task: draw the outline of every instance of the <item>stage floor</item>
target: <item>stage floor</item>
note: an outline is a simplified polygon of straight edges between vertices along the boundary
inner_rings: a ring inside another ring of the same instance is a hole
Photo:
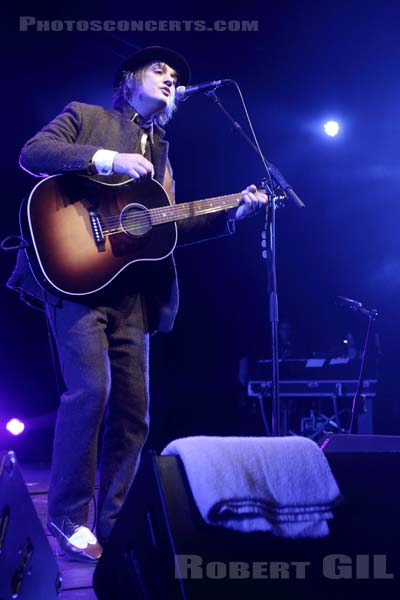
[[[56,557],[62,577],[62,590],[60,596],[60,600],[96,600],[97,597],[93,589],[92,581],[94,566],[82,563],[65,561],[57,556],[57,544],[54,538],[48,533],[46,525],[47,517],[47,497],[50,472],[49,466],[44,464],[32,465],[20,464],[19,466],[28,490],[51,547]],[[94,515],[94,509],[93,502],[90,508],[89,525],[92,526]]]

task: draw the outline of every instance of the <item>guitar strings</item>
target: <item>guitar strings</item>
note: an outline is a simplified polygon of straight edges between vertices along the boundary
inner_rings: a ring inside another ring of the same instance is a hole
[[[190,211],[190,213],[182,210],[170,211],[174,216],[167,214],[166,215],[162,209],[151,209],[146,212],[142,211],[130,216],[127,216],[125,220],[141,220],[144,222],[153,216],[157,219],[162,220],[165,218],[167,222],[186,218],[192,216],[200,215],[220,211],[227,208],[234,207],[237,203],[236,201],[234,204],[214,207],[206,207],[202,209],[198,209],[195,214]],[[120,223],[120,215],[116,215],[109,217],[100,217],[102,222],[109,225]]]
[[[143,212],[144,217],[149,214],[159,218],[161,217],[168,216],[169,220],[174,220],[179,217],[184,218],[187,216],[193,216],[194,214],[190,207],[182,205],[182,208],[173,206],[166,207],[169,213],[176,214],[172,218],[168,215],[165,215],[165,208],[156,208],[147,210],[147,212],[143,211],[138,211],[137,215],[133,215],[133,219],[137,217],[139,212]],[[215,207],[206,206],[205,208],[196,210],[195,214],[203,214],[208,211],[208,212],[212,212],[216,210],[222,210],[226,208],[234,207],[238,201],[236,198],[234,203],[227,203],[224,205],[219,205]],[[116,222],[120,222],[120,215],[115,215],[110,217],[103,217],[103,222],[109,223]],[[188,215],[188,209],[189,207],[190,214]]]
[[[124,219],[124,223],[133,223],[144,224],[149,221],[158,224],[170,222],[177,220],[181,220],[193,216],[201,215],[220,211],[227,208],[234,207],[237,203],[239,199],[235,197],[235,202],[231,205],[230,203],[222,206],[210,207],[208,206],[203,209],[198,209],[194,215],[191,210],[189,214],[186,209],[191,207],[182,205],[179,207],[165,207],[176,209],[168,212],[173,213],[165,215],[165,208],[160,207],[143,212],[143,214],[136,214],[128,216]],[[100,221],[102,225],[114,227],[121,224],[120,214],[109,217],[100,217]]]
[[[140,215],[136,216],[128,217],[123,222],[128,225],[130,224],[145,225],[150,221],[150,224],[153,225],[161,224],[171,222],[177,220],[183,220],[184,218],[188,218],[193,215],[183,215],[181,219],[177,218],[172,218],[168,217],[165,221],[160,220],[156,222],[144,215]],[[103,233],[107,235],[112,235],[118,233],[124,232],[125,229],[121,224],[119,217],[114,218],[100,218],[100,223],[102,226],[104,225],[118,228],[116,232],[103,227]],[[202,211],[197,211],[195,216],[199,216],[205,214],[209,214],[221,211],[221,207],[216,207],[214,210],[206,209]],[[115,225],[109,222],[115,222]]]
[[[163,207],[156,207],[148,210],[149,213],[157,214],[162,213],[166,210],[180,213],[188,209],[192,211],[194,207],[193,205],[201,206],[203,203],[207,209],[213,203],[218,203],[231,202],[235,199],[235,203],[233,205],[239,200],[239,194],[231,194],[229,195],[216,197],[203,200],[180,204],[170,205]],[[105,217],[105,219],[115,219],[119,222],[119,215],[114,217]],[[200,208],[199,210],[205,210]]]

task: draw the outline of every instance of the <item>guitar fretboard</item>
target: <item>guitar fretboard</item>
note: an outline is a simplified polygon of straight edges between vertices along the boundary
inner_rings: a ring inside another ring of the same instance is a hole
[[[241,198],[241,194],[231,194],[207,199],[178,204],[170,206],[150,209],[149,212],[151,217],[151,221],[153,225],[183,220],[191,217],[218,212],[224,210],[238,206]]]

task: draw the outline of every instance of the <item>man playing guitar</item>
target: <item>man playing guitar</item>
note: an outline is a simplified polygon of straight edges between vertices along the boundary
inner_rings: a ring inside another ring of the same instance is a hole
[[[150,47],[137,52],[122,64],[115,78],[113,109],[73,102],[24,145],[20,160],[22,168],[37,176],[50,176],[35,187],[21,216],[29,247],[20,251],[16,267],[7,284],[32,303],[39,303],[45,308],[57,348],[64,386],[56,423],[48,501],[48,526],[67,558],[95,563],[100,557],[136,472],[149,427],[149,397],[148,374],[149,336],[156,331],[171,331],[178,307],[178,291],[173,251],[175,244],[233,233],[235,220],[244,218],[267,201],[252,184],[240,194],[179,205],[174,205],[174,184],[163,127],[175,112],[175,85],[187,85],[190,76],[189,65],[180,54],[163,47]],[[99,464],[100,474],[96,536],[87,528],[88,506],[93,495],[100,433],[104,418],[104,427]]]

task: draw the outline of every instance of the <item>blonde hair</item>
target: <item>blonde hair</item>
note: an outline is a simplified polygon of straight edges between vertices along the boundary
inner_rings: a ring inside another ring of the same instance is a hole
[[[130,102],[133,96],[139,89],[143,82],[144,75],[147,69],[153,66],[159,66],[164,68],[166,64],[160,61],[153,61],[133,71],[123,71],[119,84],[114,90],[112,103],[113,107],[117,108],[124,102]],[[177,108],[175,100],[171,103],[168,103],[164,110],[156,115],[153,120],[156,124],[162,127],[166,125],[171,119]]]

